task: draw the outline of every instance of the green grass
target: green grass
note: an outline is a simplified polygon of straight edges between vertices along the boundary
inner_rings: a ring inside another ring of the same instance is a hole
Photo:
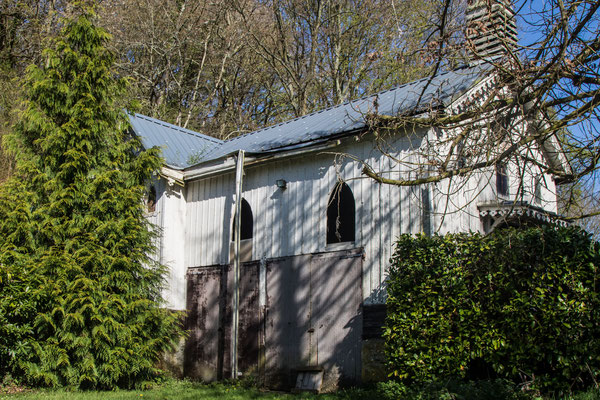
[[[379,399],[374,391],[358,389],[352,389],[331,394],[325,394],[317,395],[305,393],[295,394],[264,391],[253,388],[236,387],[228,384],[218,384],[208,385],[183,381],[169,382],[148,390],[133,390],[129,391],[123,390],[108,392],[99,392],[95,391],[87,392],[62,390],[34,390],[11,394],[0,392],[0,400],[101,400],[210,400],[214,399],[233,400],[246,400],[250,399],[263,400],[298,400],[303,399],[340,400]]]
[[[214,399],[233,400],[373,400],[387,400],[399,398],[398,394],[380,387],[379,392],[375,389],[366,389],[356,388],[340,391],[336,393],[315,395],[306,393],[294,394],[259,390],[255,388],[246,388],[239,384],[237,386],[225,383],[207,385],[185,381],[170,381],[146,390],[123,390],[108,392],[89,391],[91,392],[60,390],[26,390],[20,393],[7,393],[7,390],[12,391],[15,387],[0,387],[0,400],[127,400],[210,400]],[[412,390],[400,398],[407,400],[476,400],[482,399],[523,400],[542,400],[542,398],[534,395],[528,395],[519,391],[506,391],[495,384],[485,383],[471,383],[455,386],[449,385],[442,388],[433,386],[419,390]],[[600,390],[592,389],[563,399],[576,400],[600,400]]]

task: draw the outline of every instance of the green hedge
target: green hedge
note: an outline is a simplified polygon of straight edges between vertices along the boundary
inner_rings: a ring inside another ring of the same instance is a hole
[[[384,333],[387,357],[392,374],[409,383],[423,383],[451,376],[484,378],[506,378],[546,392],[563,392],[590,385],[597,379],[600,368],[600,303],[598,294],[600,257],[600,246],[579,228],[541,228],[501,230],[485,237],[477,234],[455,234],[443,236],[401,236],[397,242],[389,275],[386,328]]]

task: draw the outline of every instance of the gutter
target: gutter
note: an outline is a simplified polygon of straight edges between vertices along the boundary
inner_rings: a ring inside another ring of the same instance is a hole
[[[184,169],[166,166],[162,167],[160,175],[169,181],[169,185],[177,184],[184,187],[186,182],[193,181],[221,174],[235,171],[237,163],[236,160],[240,149],[238,149],[211,161],[211,165],[199,166],[203,163]],[[342,135],[336,138],[324,141],[317,144],[286,150],[281,148],[258,153],[246,153],[244,165],[244,168],[259,164],[302,155],[331,149],[340,145],[342,141],[356,136],[356,135],[369,130],[367,126],[362,128],[346,132]],[[415,115],[424,114],[421,112]]]
[[[261,153],[255,153],[255,157],[247,156],[244,163],[244,168],[255,165],[301,155],[330,149],[341,145],[341,139],[330,141],[321,144],[300,149],[274,153],[275,154]],[[219,164],[205,167],[195,168],[191,170],[177,171],[173,170],[173,172],[179,172],[178,176],[182,183],[182,187],[184,182],[196,180],[211,176],[228,172],[234,171],[236,167],[236,160],[239,150],[235,151],[222,157],[223,162]]]
[[[171,167],[167,166],[162,166],[158,174],[161,177],[166,179],[169,186],[174,186],[172,185],[177,184],[182,187],[185,187],[184,181],[185,177],[183,171],[175,169]]]

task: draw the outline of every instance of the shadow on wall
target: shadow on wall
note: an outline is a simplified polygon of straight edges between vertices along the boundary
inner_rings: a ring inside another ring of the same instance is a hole
[[[335,252],[279,258],[266,261],[266,285],[267,303],[263,311],[258,304],[260,262],[245,263],[241,269],[239,364],[242,373],[258,375],[259,381],[270,387],[288,389],[294,386],[298,370],[310,367],[324,368],[324,389],[331,389],[360,382],[361,364],[360,358],[362,325],[360,284],[361,280],[362,252],[358,249]],[[229,266],[191,268],[188,274],[188,317],[186,323],[190,333],[185,349],[184,372],[186,376],[207,381],[229,377],[231,372],[231,336],[232,272]]]
[[[362,319],[360,307],[362,298],[360,287],[361,280],[362,252],[358,250],[342,251],[280,258],[267,261],[267,284],[266,355],[266,381],[269,386],[285,389],[294,386],[297,371],[310,367],[320,367],[324,369],[324,388],[333,389],[340,386],[358,383],[360,379],[360,336],[362,328]]]
[[[384,302],[385,284],[381,284],[389,256],[382,248],[392,246],[388,207],[398,217],[392,221],[397,231],[417,233],[423,212],[420,207],[411,207],[420,196],[420,192],[409,188],[385,191],[372,182],[365,186],[374,193],[366,193],[362,183],[352,186],[363,191],[354,211],[356,224],[354,240],[342,244],[371,243],[366,261],[362,249],[357,249],[298,255],[267,259],[264,288],[260,287],[258,260],[246,263],[242,269],[242,285],[240,319],[240,368],[243,373],[257,373],[268,386],[287,389],[294,385],[297,371],[307,367],[322,367],[324,371],[324,390],[360,382],[362,370],[361,353],[363,326],[362,292],[369,293],[366,304]],[[188,274],[188,326],[192,333],[186,348],[186,375],[206,380],[228,378],[230,369],[231,319],[231,282],[229,266],[191,267]],[[304,248],[304,242],[326,244],[325,232],[327,212],[322,206],[330,197],[335,182],[328,186],[322,177],[313,176],[310,171],[300,173],[297,181],[289,180],[287,192],[275,188],[258,205],[257,192],[249,191],[246,195],[255,217],[254,245],[258,248],[273,248],[272,254],[284,254]],[[210,225],[200,227],[202,238],[223,238],[223,255],[229,253],[231,218],[233,198],[228,195],[224,205],[223,232]],[[262,290],[266,295],[266,305],[261,309],[257,300]],[[308,216],[314,217],[315,226],[307,227],[304,220]],[[321,183],[305,183],[312,179]],[[284,174],[278,170],[277,177]]]

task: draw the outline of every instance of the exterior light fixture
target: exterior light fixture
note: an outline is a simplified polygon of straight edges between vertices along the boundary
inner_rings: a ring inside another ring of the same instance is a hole
[[[287,188],[287,181],[283,179],[280,179],[276,180],[276,186],[281,189],[284,190]]]

